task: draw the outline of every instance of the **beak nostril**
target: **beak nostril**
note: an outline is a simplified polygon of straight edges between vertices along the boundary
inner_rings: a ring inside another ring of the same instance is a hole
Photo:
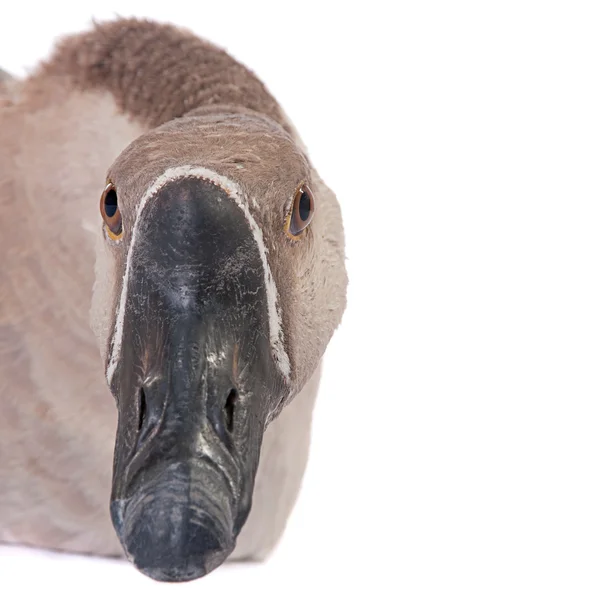
[[[226,426],[229,433],[233,433],[235,403],[237,402],[238,396],[237,390],[234,388],[230,390],[224,407],[225,419]]]
[[[144,388],[142,386],[139,393],[139,409],[138,428],[138,432],[141,432],[145,419],[147,410],[145,394]]]
[[[138,394],[138,426],[136,447],[139,449],[146,440],[156,432],[161,420],[162,408],[162,404],[157,404],[156,392],[152,390],[146,391],[145,387],[140,387]]]

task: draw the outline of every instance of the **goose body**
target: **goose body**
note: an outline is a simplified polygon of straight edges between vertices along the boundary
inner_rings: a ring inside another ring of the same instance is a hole
[[[297,133],[260,80],[223,51],[179,28],[136,20],[116,20],[63,40],[48,60],[23,82],[0,75],[0,410],[0,541],[75,552],[128,557],[143,573],[160,580],[186,580],[202,576],[229,558],[264,559],[279,539],[298,493],[308,454],[312,410],[318,387],[321,357],[345,309],[344,237],[338,202],[312,166]],[[298,236],[291,227],[297,201],[308,221],[308,196],[314,203],[314,219]],[[101,196],[109,213],[118,205],[121,228],[116,236],[98,207]]]

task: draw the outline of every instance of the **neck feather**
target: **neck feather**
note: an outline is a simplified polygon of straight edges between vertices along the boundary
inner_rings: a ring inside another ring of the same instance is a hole
[[[68,37],[61,42],[52,56],[41,68],[40,76],[66,77],[72,87],[82,91],[96,90],[109,91],[122,111],[145,126],[152,128],[200,108],[218,110],[221,105],[236,106],[263,114],[289,130],[289,125],[277,103],[255,75],[222,50],[186,31],[173,26],[135,19],[128,19],[98,24],[89,32]]]

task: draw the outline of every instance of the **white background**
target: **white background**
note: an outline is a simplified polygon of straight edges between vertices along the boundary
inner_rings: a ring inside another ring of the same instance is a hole
[[[97,592],[114,598],[348,598],[555,598],[600,598],[600,324],[599,247],[600,85],[600,19],[594,2],[348,2],[116,1],[53,2],[37,5],[28,1],[4,3],[0,17],[0,66],[21,75],[47,53],[55,36],[87,27],[91,16],[141,15],[183,24],[229,50],[261,76],[297,126],[320,173],[339,196],[343,209],[350,281],[348,313],[328,350],[325,375],[316,415],[311,459],[302,495],[280,548],[264,566],[225,567],[191,584],[157,584],[124,563],[71,557],[6,548],[0,550],[0,597],[15,598],[51,592],[70,598]]]

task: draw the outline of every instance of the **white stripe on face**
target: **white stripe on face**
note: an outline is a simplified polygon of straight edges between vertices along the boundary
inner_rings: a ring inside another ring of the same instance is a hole
[[[112,345],[106,373],[107,380],[110,385],[119,361],[123,342],[124,319],[132,257],[136,245],[139,219],[149,200],[167,183],[186,177],[195,177],[209,181],[223,189],[242,211],[247,220],[257,245],[262,262],[267,297],[271,348],[276,363],[285,380],[290,381],[290,362],[284,346],[284,337],[281,314],[278,304],[278,292],[269,265],[267,257],[268,250],[265,245],[262,232],[249,210],[248,204],[239,187],[233,181],[206,168],[190,166],[181,166],[168,169],[146,190],[137,208],[130,244],[128,249],[125,270],[112,339]]]

